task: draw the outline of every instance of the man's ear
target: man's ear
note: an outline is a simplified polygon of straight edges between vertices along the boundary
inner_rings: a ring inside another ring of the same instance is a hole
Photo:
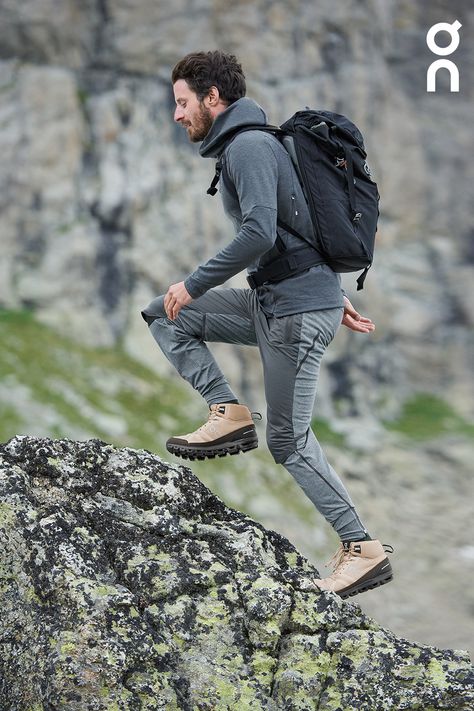
[[[215,107],[219,104],[220,98],[220,94],[218,89],[216,86],[212,86],[209,90],[207,98],[209,103],[210,108],[211,107]]]

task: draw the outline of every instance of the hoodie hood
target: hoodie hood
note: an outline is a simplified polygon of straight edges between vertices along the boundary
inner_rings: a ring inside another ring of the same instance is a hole
[[[226,143],[230,136],[236,128],[248,125],[267,125],[267,119],[266,115],[262,108],[253,100],[247,97],[243,97],[230,105],[216,117],[209,132],[200,147],[199,152],[201,156],[214,158],[219,156],[225,147]]]

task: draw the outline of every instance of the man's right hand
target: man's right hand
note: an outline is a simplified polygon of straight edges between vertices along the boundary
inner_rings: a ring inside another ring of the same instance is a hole
[[[189,294],[184,285],[184,281],[171,285],[168,289],[164,299],[164,303],[165,311],[169,319],[175,320],[182,308],[192,302],[193,298]]]

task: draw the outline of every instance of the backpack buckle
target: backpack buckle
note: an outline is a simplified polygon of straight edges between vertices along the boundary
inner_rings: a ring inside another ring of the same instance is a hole
[[[298,268],[299,264],[298,260],[296,255],[290,254],[289,254],[285,260],[288,268],[290,272],[292,272]]]
[[[221,160],[219,159],[216,164],[215,169],[215,174],[209,187],[206,193],[214,197],[218,191],[216,187],[219,181],[222,170]]]

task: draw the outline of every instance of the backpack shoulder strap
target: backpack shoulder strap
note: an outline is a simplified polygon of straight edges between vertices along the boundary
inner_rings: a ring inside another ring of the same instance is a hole
[[[213,196],[217,193],[217,185],[220,179],[223,167],[223,157],[225,152],[238,134],[252,130],[256,130],[268,132],[276,136],[282,136],[287,135],[286,131],[278,126],[268,125],[250,125],[236,129],[227,142],[215,166],[215,174],[206,194]],[[308,242],[302,235],[285,222],[277,218],[277,225],[284,230],[299,239]],[[280,253],[286,252],[286,247],[278,232],[277,235],[275,245]],[[313,244],[308,244],[314,248]]]
[[[241,127],[237,127],[233,133],[231,133],[219,158],[216,163],[215,170],[215,174],[209,187],[207,190],[207,194],[214,196],[217,192],[217,185],[220,179],[223,164],[222,159],[223,155],[237,135],[248,131],[255,130],[263,131],[277,135],[281,135],[285,133],[280,127],[269,125],[248,125]]]

